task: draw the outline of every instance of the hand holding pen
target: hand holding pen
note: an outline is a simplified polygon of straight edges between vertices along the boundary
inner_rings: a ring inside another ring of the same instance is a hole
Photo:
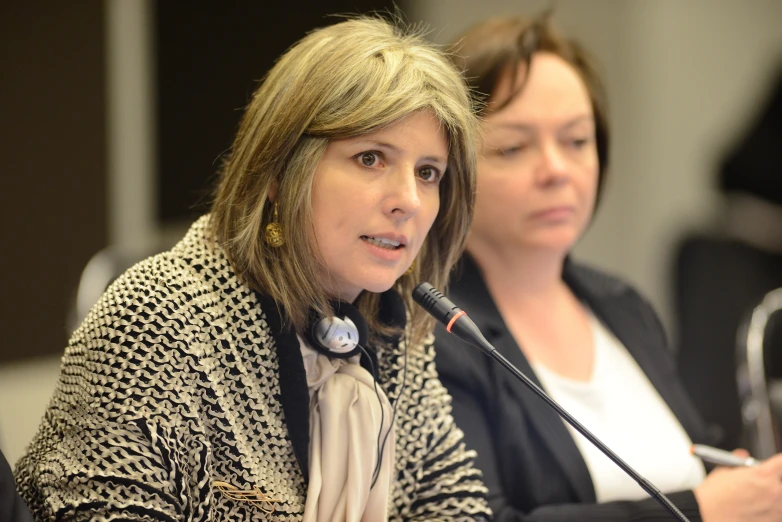
[[[745,457],[739,456],[724,450],[700,444],[692,444],[690,453],[700,458],[705,462],[721,466],[735,467],[748,466],[757,466],[761,462],[750,456]]]
[[[750,457],[743,451],[730,452],[706,446],[695,445],[691,449],[691,453],[710,463],[717,464],[716,468],[707,474],[703,482],[693,489],[701,519],[705,522],[782,522],[782,453],[761,461]]]

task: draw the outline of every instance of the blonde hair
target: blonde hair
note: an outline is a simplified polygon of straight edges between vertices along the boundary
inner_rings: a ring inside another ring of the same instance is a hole
[[[411,291],[419,281],[428,281],[440,289],[446,285],[449,271],[461,253],[472,216],[474,199],[477,123],[469,93],[459,73],[441,52],[425,42],[420,32],[377,18],[356,18],[311,32],[285,53],[267,75],[245,111],[228,159],[223,167],[212,208],[211,222],[217,240],[224,246],[234,270],[245,283],[275,299],[298,332],[306,325],[311,308],[325,315],[330,313],[329,296],[319,278],[323,265],[314,240],[311,191],[314,172],[329,140],[359,136],[392,124],[416,111],[428,110],[440,121],[448,140],[449,153],[447,174],[440,184],[440,210],[416,260],[412,274],[400,277],[394,286],[408,306],[410,341],[419,342],[434,326],[427,314],[412,302]],[[263,242],[263,228],[272,219],[273,207],[268,198],[275,186],[280,223],[285,236],[285,246],[273,249]],[[377,319],[379,295],[364,291],[356,302],[374,333],[387,333]]]

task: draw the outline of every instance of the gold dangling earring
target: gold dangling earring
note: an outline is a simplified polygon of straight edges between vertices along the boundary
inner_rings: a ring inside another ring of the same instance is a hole
[[[278,205],[275,201],[274,206],[273,220],[265,226],[265,242],[270,246],[274,248],[279,248],[285,244],[282,228],[278,221]]]
[[[415,270],[416,260],[414,259],[410,266],[408,268],[404,273],[405,276],[413,274],[413,273]]]

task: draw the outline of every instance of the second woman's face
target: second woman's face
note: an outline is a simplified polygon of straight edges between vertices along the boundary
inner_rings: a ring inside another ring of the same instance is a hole
[[[312,197],[315,236],[318,248],[326,267],[324,275],[326,287],[343,300],[353,301],[363,289],[378,292],[387,291],[412,263],[439,211],[439,183],[447,168],[448,154],[447,142],[439,121],[430,112],[422,111],[411,114],[394,124],[367,135],[330,142],[314,174]]]
[[[585,229],[591,218],[595,200],[599,166],[596,146],[594,117],[589,96],[584,84],[574,69],[562,59],[550,53],[538,53],[533,58],[525,87],[506,107],[487,116],[484,121],[484,140],[479,161],[476,205],[471,240],[471,248],[477,242],[487,247],[543,249],[564,254],[571,248]],[[491,100],[506,100],[511,90],[510,79],[506,77],[498,86]],[[527,71],[521,66],[517,79],[522,80]]]

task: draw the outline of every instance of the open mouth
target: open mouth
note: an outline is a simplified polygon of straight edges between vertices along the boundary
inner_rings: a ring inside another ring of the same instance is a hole
[[[375,246],[386,249],[391,250],[397,250],[404,247],[400,242],[389,239],[383,238],[377,238],[370,236],[361,236],[361,239]]]

